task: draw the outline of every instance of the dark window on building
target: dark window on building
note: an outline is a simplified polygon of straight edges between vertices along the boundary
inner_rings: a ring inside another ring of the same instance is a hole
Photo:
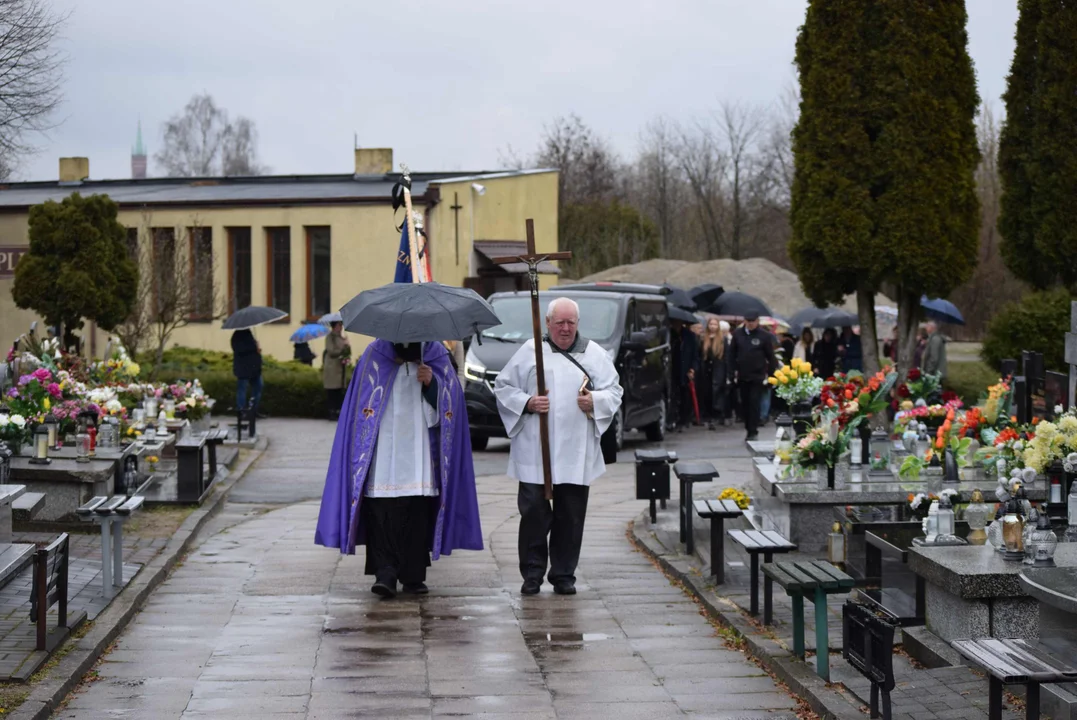
[[[190,289],[191,320],[208,321],[213,319],[215,307],[213,268],[213,252],[212,229],[205,227],[190,227],[188,231],[191,278]]]
[[[251,237],[251,229],[247,227],[233,227],[227,229],[228,236],[229,278],[228,298],[229,302],[229,314],[252,304]]]
[[[331,272],[331,236],[329,227],[307,227],[308,264],[307,279],[308,291],[307,295],[308,299],[307,314],[308,318],[316,318],[331,312],[330,276]]]
[[[267,252],[267,305],[288,313],[291,313],[291,286],[290,227],[277,227],[275,228],[266,228]]]
[[[133,260],[138,261],[138,254],[139,232],[139,228],[126,228],[126,245],[128,257]]]
[[[152,266],[154,313],[159,320],[170,321],[176,310],[176,284],[179,280],[177,273],[175,232],[174,228],[152,228]]]

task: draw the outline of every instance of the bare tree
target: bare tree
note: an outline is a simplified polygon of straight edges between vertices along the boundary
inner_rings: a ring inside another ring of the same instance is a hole
[[[615,194],[618,171],[618,160],[606,141],[599,137],[575,114],[557,118],[546,128],[535,161],[538,165],[557,168],[559,172],[559,192],[561,204],[598,201],[611,199]]]
[[[704,257],[711,258],[723,257],[728,251],[724,228],[725,202],[723,195],[723,184],[728,160],[721,151],[713,136],[705,127],[697,125],[694,129],[680,128],[680,141],[677,153],[681,167],[695,200],[695,209],[701,227],[705,252]]]
[[[257,132],[253,121],[242,117],[232,122],[224,109],[219,107],[208,93],[193,96],[182,112],[174,116],[164,124],[164,140],[162,150],[154,157],[170,177],[202,177],[218,175],[230,176],[262,174],[265,170],[257,161]]]
[[[761,110],[754,107],[744,107],[738,104],[722,103],[717,119],[718,132],[727,159],[726,168],[727,189],[729,197],[729,256],[736,261],[742,258],[744,240],[748,224],[747,193],[753,182],[753,176],[760,168],[757,141],[764,127]]]
[[[20,157],[35,150],[27,136],[54,128],[51,118],[62,100],[61,87],[65,58],[57,48],[58,34],[67,16],[54,14],[46,0],[0,0],[0,174],[7,178]]]
[[[154,227],[152,214],[144,210],[136,238],[130,243],[129,250],[139,263],[140,273],[136,309],[115,332],[130,354],[153,349],[155,353],[154,376],[160,368],[167,343],[176,331],[194,322],[206,322],[221,318],[226,310],[225,300],[212,271],[212,239],[209,228],[203,227],[197,217],[192,217],[189,224],[180,224],[173,227]]]
[[[674,250],[677,221],[682,212],[683,200],[683,183],[676,155],[676,137],[672,124],[664,118],[657,118],[646,126],[641,136],[640,154],[635,169],[639,205],[654,221],[659,232],[660,252],[663,257],[671,257]]]

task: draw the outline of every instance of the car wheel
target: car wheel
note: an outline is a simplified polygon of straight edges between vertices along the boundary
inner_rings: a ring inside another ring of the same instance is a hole
[[[481,433],[471,433],[471,445],[473,451],[482,451],[486,449],[489,441],[489,436]]]
[[[650,425],[646,429],[646,436],[649,442],[660,442],[664,440],[665,436],[668,411],[668,401],[666,397],[663,397],[660,404],[660,416],[658,420]]]

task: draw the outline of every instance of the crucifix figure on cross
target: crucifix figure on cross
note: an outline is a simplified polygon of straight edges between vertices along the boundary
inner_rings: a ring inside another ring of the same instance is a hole
[[[553,260],[571,259],[572,252],[559,252],[540,254],[536,252],[533,219],[526,219],[527,254],[519,256],[500,257],[491,259],[495,264],[523,263],[527,266],[530,285],[531,306],[536,364],[537,391],[540,396],[546,396],[546,389],[543,358],[543,344],[538,293],[538,265],[544,261]],[[547,414],[539,414],[539,428],[546,500],[552,500],[552,480],[548,420]]]

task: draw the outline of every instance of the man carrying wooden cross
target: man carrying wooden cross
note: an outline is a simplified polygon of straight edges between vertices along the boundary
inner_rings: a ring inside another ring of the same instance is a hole
[[[546,394],[539,393],[535,339],[528,340],[514,355],[497,377],[494,389],[501,417],[511,441],[508,475],[519,481],[518,504],[521,516],[518,543],[523,595],[538,594],[549,562],[548,580],[558,595],[576,594],[574,573],[579,559],[590,483],[605,472],[600,439],[620,408],[622,393],[617,372],[606,349],[578,334],[579,307],[572,299],[561,297],[550,302],[546,315],[547,334],[541,341]],[[552,503],[545,497],[540,427],[543,417],[548,420],[552,483]]]

